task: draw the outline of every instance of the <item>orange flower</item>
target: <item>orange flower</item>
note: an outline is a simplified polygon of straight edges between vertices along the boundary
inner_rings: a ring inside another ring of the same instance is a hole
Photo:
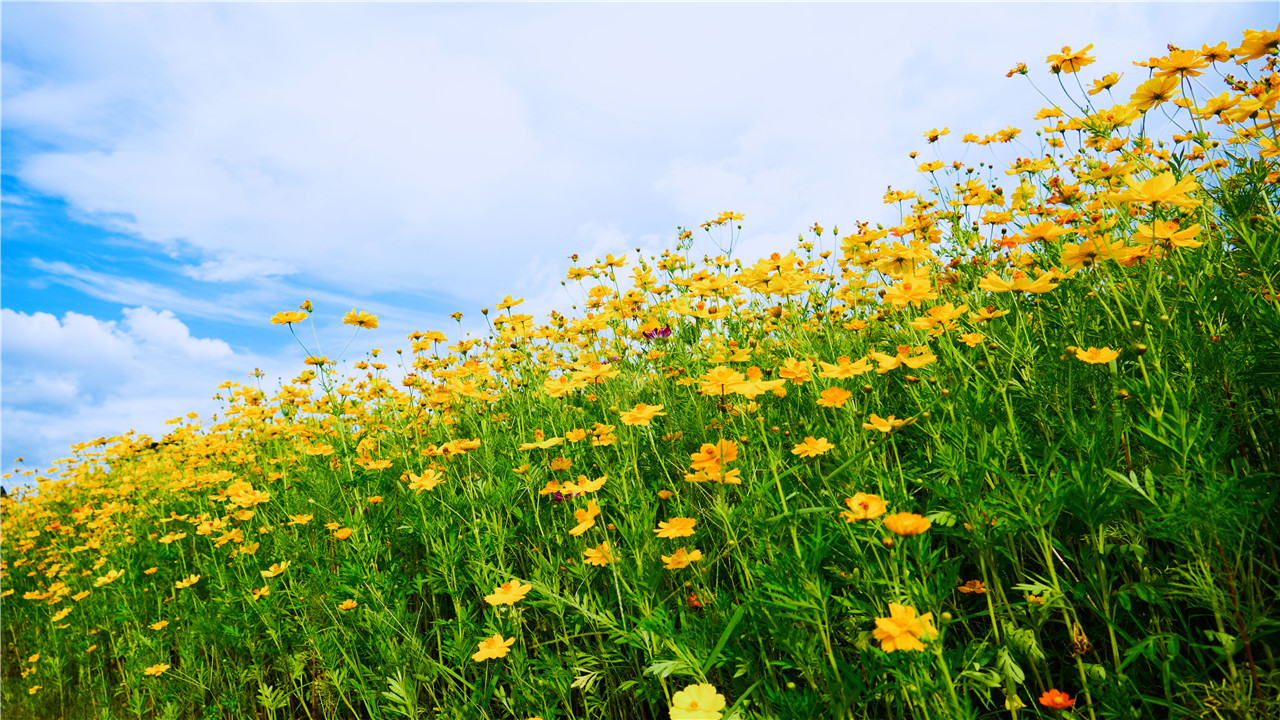
[[[524,598],[532,586],[529,584],[523,584],[518,580],[514,580],[503,584],[494,589],[493,593],[484,597],[489,604],[495,606],[504,604],[509,605],[513,605]]]
[[[333,533],[333,537],[338,540],[345,540],[349,538],[352,534],[352,529],[344,527],[337,530]]]
[[[1075,701],[1072,697],[1063,692],[1056,689],[1052,689],[1043,693],[1039,700],[1040,704],[1052,709],[1067,709],[1073,706]]]
[[[592,549],[588,549],[584,551],[584,563],[596,566],[604,566],[614,561],[614,559],[611,554],[609,543],[606,541],[596,548]]]
[[[985,594],[987,591],[984,582],[980,580],[970,580],[957,589],[962,593],[967,594],[971,593],[978,594]]]
[[[851,523],[861,520],[873,519],[881,516],[887,511],[887,505],[883,499],[875,495],[860,492],[845,501],[850,510],[841,511],[841,516],[845,518],[847,523]]]
[[[914,608],[890,602],[890,618],[876,618],[876,629],[873,633],[874,638],[881,641],[881,649],[886,652],[893,652],[899,650],[910,650],[921,651],[925,649],[920,638],[933,638],[938,634],[931,624],[932,612],[918,617]]]
[[[701,551],[697,549],[689,551],[682,547],[671,555],[665,555],[661,556],[664,563],[664,568],[670,570],[686,567],[692,562],[702,559],[703,555]]]
[[[818,401],[819,406],[831,408],[842,408],[848,400],[853,394],[839,387],[831,387],[822,392]]]
[[[874,430],[889,433],[900,427],[910,424],[914,420],[906,419],[898,419],[893,414],[884,419],[873,412],[869,418],[869,422],[863,424],[863,429]]]
[[[504,639],[500,633],[495,635],[477,644],[479,649],[477,653],[473,654],[472,659],[477,662],[481,662],[489,659],[500,658],[505,656],[509,653],[510,647],[515,642],[515,638]]]
[[[339,609],[344,611],[353,609],[357,607],[358,603],[353,599],[348,598],[338,605]]]
[[[1074,73],[1078,71],[1083,67],[1094,62],[1095,58],[1086,54],[1093,48],[1094,44],[1089,44],[1080,50],[1073,52],[1069,46],[1063,46],[1061,54],[1052,54],[1047,57],[1046,62],[1050,63],[1050,69],[1052,73],[1057,74],[1061,72]]]
[[[374,329],[378,328],[378,321],[377,317],[367,312],[357,312],[354,308],[344,316],[343,324],[353,325],[361,328]]]
[[[926,518],[920,515],[912,513],[896,513],[885,518],[884,524],[890,531],[900,536],[906,537],[920,534],[928,530],[931,526],[931,522]]]
[[[1086,349],[1075,348],[1076,357],[1081,361],[1092,364],[1102,364],[1107,363],[1117,358],[1120,353],[1107,347],[1100,348],[1090,347]]]
[[[632,410],[621,413],[620,418],[624,425],[635,425],[648,426],[652,417],[666,415],[663,411],[664,405],[647,405],[643,403],[639,403]]]
[[[809,435],[802,443],[796,445],[792,450],[793,454],[803,457],[815,457],[828,452],[835,447],[825,437],[816,439]]]
[[[595,518],[600,515],[600,510],[595,500],[590,500],[587,508],[575,510],[575,518],[579,521],[577,525],[568,532],[573,536],[579,536],[595,525]]]
[[[670,520],[659,523],[659,528],[654,530],[658,537],[663,538],[673,538],[690,536],[694,534],[693,528],[698,520],[691,518],[677,517]]]

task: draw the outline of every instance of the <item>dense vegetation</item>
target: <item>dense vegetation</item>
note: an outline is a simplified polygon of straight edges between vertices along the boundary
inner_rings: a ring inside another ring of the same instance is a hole
[[[582,310],[537,323],[509,296],[485,314],[492,330],[485,340],[415,332],[405,352],[371,354],[348,376],[306,343],[306,370],[281,388],[224,384],[225,411],[202,422],[189,415],[158,441],[132,433],[87,443],[3,507],[3,707],[6,718],[724,718],[1264,717],[1280,715],[1280,586],[1276,504],[1280,465],[1280,225],[1277,218],[1278,29],[1138,63],[1151,76],[1128,99],[1108,100],[1117,73],[1083,84],[1093,58],[1068,48],[1047,60],[1061,100],[1036,116],[1053,124],[1026,136],[1013,128],[961,140],[977,165],[921,158],[922,191],[888,191],[902,221],[843,234],[814,225],[792,251],[745,263],[733,255],[743,216],[727,212],[701,226],[719,253],[694,262],[692,230],[659,257],[607,257],[569,270],[583,292]],[[273,317],[283,333],[309,321],[311,305]],[[378,319],[352,310],[345,322],[375,332]],[[926,132],[929,151],[946,145],[947,129]],[[1034,157],[1001,158],[1020,142]]]

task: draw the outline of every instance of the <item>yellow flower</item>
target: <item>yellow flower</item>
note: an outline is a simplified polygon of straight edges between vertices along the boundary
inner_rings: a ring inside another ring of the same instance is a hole
[[[150,629],[158,631],[163,629],[169,625],[169,621],[159,621],[149,626]]]
[[[562,457],[553,459],[547,464],[552,471],[567,470],[572,467],[572,459]]]
[[[144,674],[150,676],[157,676],[167,671],[172,666],[163,663],[148,667],[144,670]]]
[[[1201,202],[1186,195],[1200,188],[1193,176],[1189,174],[1183,176],[1180,180],[1175,180],[1173,172],[1166,172],[1139,182],[1132,174],[1125,177],[1128,190],[1106,196],[1112,202],[1139,203],[1147,204],[1156,203],[1164,203],[1186,208],[1195,208]]]
[[[1131,96],[1129,106],[1139,111],[1149,110],[1157,105],[1172,99],[1179,92],[1180,78],[1175,76],[1158,77],[1153,77],[1139,85]]]
[[[123,575],[123,570],[111,570],[106,575],[95,578],[94,585],[96,587],[101,587],[117,580]]]
[[[261,576],[264,578],[270,578],[275,577],[283,573],[288,567],[290,563],[288,560],[281,563],[275,563],[267,570],[260,571]]]
[[[152,567],[147,569],[142,572],[147,575],[152,575],[158,571],[158,567]]]
[[[803,457],[815,457],[830,451],[836,446],[829,443],[825,437],[817,439],[809,435],[802,443],[796,445],[792,450],[793,454]]]
[[[510,647],[515,642],[515,638],[504,639],[500,633],[495,635],[483,641],[478,644],[479,649],[477,653],[473,654],[472,659],[477,662],[481,662],[489,659],[500,658],[505,656],[509,653]]]
[[[920,515],[912,513],[896,513],[885,518],[884,525],[892,532],[903,537],[918,535],[928,530],[931,526],[931,522],[926,518]]]
[[[349,538],[352,534],[352,529],[344,527],[337,530],[333,533],[333,537],[338,540],[345,540]]]
[[[74,608],[68,607],[61,610],[57,613],[51,618],[51,622],[56,623],[63,619],[72,612]]]
[[[313,519],[313,515],[309,514],[302,514],[298,515],[289,515],[291,521],[287,524],[291,526],[296,525],[303,525],[308,523]]]
[[[256,601],[263,597],[270,595],[269,585],[265,585],[262,587],[253,589],[252,593],[253,595],[253,600]]]
[[[342,323],[362,328],[375,329],[378,327],[378,320],[376,316],[366,312],[358,312],[353,309],[345,315]]]
[[[37,693],[38,691],[42,689],[42,685],[37,685],[30,688],[29,687],[28,694],[33,695]]]
[[[899,650],[912,650],[921,651],[925,649],[920,638],[931,639],[938,634],[931,624],[932,612],[918,617],[914,608],[890,602],[890,618],[876,618],[876,629],[873,633],[874,638],[881,641],[881,649],[886,652],[893,652]]]
[[[663,411],[664,405],[647,405],[643,403],[639,403],[632,410],[621,413],[620,418],[624,425],[637,425],[648,426],[653,417],[666,415]]]
[[[789,380],[794,384],[801,385],[812,379],[809,363],[805,360],[798,360],[794,358],[789,358],[784,360],[781,368],[778,373],[779,377]]]
[[[575,519],[579,520],[577,525],[568,532],[573,536],[579,536],[595,525],[595,518],[600,515],[600,510],[595,500],[590,500],[586,509],[579,509],[575,511]]]
[[[1062,72],[1075,73],[1084,66],[1094,62],[1095,58],[1086,54],[1092,48],[1094,44],[1090,44],[1078,51],[1072,52],[1069,46],[1062,47],[1062,54],[1048,55],[1046,62],[1050,63],[1051,72],[1055,74]]]
[[[1086,349],[1075,348],[1075,352],[1077,359],[1090,364],[1102,364],[1107,363],[1117,358],[1120,354],[1118,350],[1113,350],[1108,347],[1098,348],[1090,347]]]
[[[358,606],[358,602],[351,598],[345,600],[338,605],[339,609],[344,611],[353,609]]]
[[[885,433],[889,433],[898,428],[911,423],[911,420],[902,419],[898,419],[893,414],[884,419],[872,412],[869,418],[869,422],[863,424],[863,429],[873,430],[877,430]]]
[[[579,475],[576,482],[569,482],[558,488],[561,493],[568,494],[585,493],[596,492],[604,486],[607,480],[607,476],[603,476],[594,480],[588,480],[585,475]]]
[[[529,584],[523,584],[518,580],[514,580],[503,584],[494,589],[493,593],[484,597],[489,604],[495,606],[504,604],[509,605],[513,605],[524,598],[532,586]]]
[[[853,394],[839,387],[831,387],[822,392],[818,401],[819,406],[834,408],[842,408],[848,400]]]
[[[702,559],[703,555],[700,550],[687,551],[683,546],[671,555],[667,555],[661,556],[664,563],[664,568],[670,570],[686,567],[692,562]]]
[[[877,518],[883,515],[887,510],[887,503],[877,495],[863,493],[859,492],[845,501],[850,510],[841,511],[841,515],[849,524],[857,521]]]
[[[692,518],[676,517],[668,521],[659,522],[659,528],[654,530],[659,538],[673,538],[690,536],[694,534],[693,528],[696,524],[697,520]]]
[[[273,324],[288,324],[301,322],[307,318],[307,313],[299,311],[284,311],[277,313],[271,317],[270,322]]]
[[[719,693],[713,684],[693,684],[672,695],[672,704],[669,710],[671,720],[720,720],[722,713],[726,706],[726,699]]]
[[[610,549],[610,544],[606,541],[596,548],[592,549],[588,549],[584,551],[584,563],[596,566],[604,566],[614,561]]]
[[[443,481],[442,475],[433,469],[428,469],[420,476],[416,474],[410,473],[408,477],[410,481],[409,488],[419,492],[426,490],[432,490]]]

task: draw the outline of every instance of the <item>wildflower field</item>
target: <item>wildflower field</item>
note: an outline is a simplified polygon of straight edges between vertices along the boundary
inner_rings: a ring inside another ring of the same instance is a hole
[[[1111,97],[1120,73],[1094,73],[1089,48],[1049,55],[1046,67],[1012,69],[1010,92],[1046,94],[1034,130],[956,137],[946,129],[925,132],[919,189],[886,192],[902,218],[896,226],[810,227],[794,248],[755,260],[733,255],[745,219],[732,211],[677,236],[661,256],[606,257],[568,270],[583,305],[538,322],[510,296],[484,312],[490,335],[471,340],[449,327],[414,333],[403,350],[371,353],[347,377],[307,339],[311,302],[270,319],[301,343],[299,375],[280,388],[225,382],[218,416],[177,418],[163,439],[130,433],[89,442],[3,503],[3,713],[5,718],[543,718],[1280,718],[1280,513],[1280,185],[1280,29],[1134,63],[1145,79],[1131,95]],[[344,319],[357,332],[377,332],[377,317],[353,310]]]

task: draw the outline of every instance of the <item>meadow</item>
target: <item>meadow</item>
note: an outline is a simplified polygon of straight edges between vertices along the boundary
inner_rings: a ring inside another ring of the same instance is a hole
[[[404,349],[369,354],[344,373],[309,340],[310,301],[269,320],[299,340],[299,376],[277,387],[224,382],[219,415],[177,417],[161,439],[132,433],[86,442],[2,503],[3,715],[8,718],[305,718],[680,719],[849,718],[1280,718],[1280,571],[1276,506],[1280,475],[1279,28],[1139,62],[1124,72],[1147,77],[1130,96],[1112,97],[1119,72],[1095,72],[1089,46],[1010,70],[1010,92],[1046,94],[1031,132],[1011,127],[986,136],[932,129],[923,136],[919,188],[886,191],[899,224],[805,229],[794,248],[757,259],[734,256],[746,219],[733,211],[678,233],[665,253],[575,260],[565,281],[583,300],[538,322],[510,296],[482,311],[490,334],[467,340],[458,327],[413,333]],[[354,333],[377,333],[377,317],[353,310],[344,317]]]

